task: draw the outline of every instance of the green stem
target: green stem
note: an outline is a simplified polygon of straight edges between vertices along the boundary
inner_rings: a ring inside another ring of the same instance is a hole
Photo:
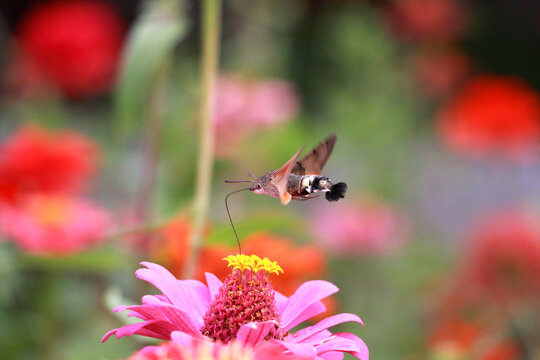
[[[221,7],[221,0],[203,0],[202,7],[202,65],[200,103],[200,123],[201,127],[195,195],[193,205],[193,226],[191,234],[191,251],[184,270],[184,277],[189,278],[193,277],[197,260],[202,243],[202,237],[209,207],[214,149],[214,134],[213,115],[215,87],[218,68]]]

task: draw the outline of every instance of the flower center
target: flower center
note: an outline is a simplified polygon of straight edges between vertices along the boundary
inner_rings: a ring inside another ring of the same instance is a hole
[[[32,219],[38,224],[47,227],[57,227],[63,225],[69,220],[70,214],[70,201],[64,197],[56,196],[38,196],[33,198],[28,205],[28,212]]]
[[[262,259],[255,255],[231,255],[224,259],[230,262],[228,266],[232,268],[232,272],[225,280],[204,317],[204,324],[201,330],[202,334],[215,340],[219,340],[225,343],[235,338],[242,325],[251,322],[276,321],[276,327],[268,334],[267,339],[282,339],[284,335],[279,326],[280,318],[275,304],[274,291],[269,280],[269,274],[283,272],[280,266],[266,258]]]

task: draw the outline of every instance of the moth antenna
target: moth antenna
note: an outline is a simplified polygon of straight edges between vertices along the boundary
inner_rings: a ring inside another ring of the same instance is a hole
[[[254,182],[254,180],[226,180],[223,182],[228,183],[241,183],[250,182]]]
[[[242,189],[236,190],[231,192],[226,195],[225,200],[225,204],[229,220],[236,238],[239,250],[239,253],[242,254],[240,242],[234,225],[231,217],[229,208],[228,203],[228,199],[230,195],[243,191],[249,190],[249,188],[244,188]]]

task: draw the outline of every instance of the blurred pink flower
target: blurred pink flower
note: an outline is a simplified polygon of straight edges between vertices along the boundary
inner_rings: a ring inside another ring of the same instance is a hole
[[[416,41],[451,40],[454,39],[462,34],[468,22],[468,12],[461,0],[395,0],[390,3],[388,10],[388,14],[390,25],[393,31],[403,40]]]
[[[77,98],[102,94],[107,91],[113,83],[124,36],[124,25],[115,10],[104,2],[79,0],[41,2],[25,14],[18,27],[16,38],[20,49],[19,54],[12,61],[18,78],[13,80],[21,86],[32,86],[44,79],[59,89],[67,96]],[[32,74],[36,74],[41,79],[33,80]]]
[[[251,255],[232,255],[227,258],[232,271],[222,284],[213,274],[206,273],[207,286],[197,280],[178,280],[164,268],[159,265],[146,262],[141,263],[147,268],[137,270],[136,276],[156,286],[163,293],[159,295],[147,295],[142,298],[142,305],[117,307],[115,311],[129,310],[129,315],[137,317],[144,321],[111,330],[103,338],[103,342],[113,335],[119,338],[136,334],[166,340],[172,340],[180,344],[189,345],[193,340],[204,339],[218,340],[224,343],[237,341],[256,350],[267,343],[281,345],[286,351],[298,356],[306,356],[311,359],[320,358],[341,358],[343,352],[347,352],[360,359],[368,359],[369,355],[367,347],[361,339],[350,333],[332,333],[327,329],[343,322],[362,322],[359,317],[353,314],[340,314],[328,317],[314,325],[301,329],[294,333],[288,333],[294,327],[326,310],[320,300],[338,291],[337,286],[325,281],[309,281],[300,286],[290,298],[273,291],[268,275],[282,271],[277,263]]]
[[[142,349],[128,359],[131,360],[229,360],[233,359],[244,360],[306,360],[312,358],[307,356],[296,356],[291,353],[285,355],[283,346],[277,343],[272,343],[268,342],[254,349],[237,341],[230,342],[226,344],[204,340],[193,340],[189,344],[184,345],[173,342],[166,342],[158,346],[148,346]]]
[[[506,303],[508,301],[517,300],[532,296],[536,298],[540,296],[540,218],[520,211],[515,210],[493,214],[478,222],[468,238],[467,245],[464,252],[461,269],[457,282],[465,286],[466,290],[478,297],[477,301],[481,302],[486,300]]]
[[[401,246],[404,242],[408,234],[410,225],[408,219],[398,213],[389,205],[373,199],[363,199],[352,205],[342,205],[331,209],[323,208],[318,208],[311,217],[311,223],[310,227],[314,236],[322,246],[337,254],[343,255],[380,254],[390,252]]]
[[[420,88],[424,94],[434,97],[442,97],[450,94],[457,89],[460,84],[464,79],[470,67],[470,61],[466,54],[460,50],[454,49],[428,49],[421,50],[413,57],[413,65],[416,77]]]
[[[97,145],[87,138],[73,131],[50,132],[36,125],[21,127],[17,132],[0,144],[0,202],[16,202],[30,193],[38,192],[75,194],[81,191],[86,185],[90,177],[94,174],[97,167],[98,149]]]
[[[454,150],[467,155],[478,156],[483,156],[493,153],[501,154],[512,159],[525,159],[532,156],[533,152],[538,151],[540,136],[540,96],[535,90],[517,78],[502,76],[485,75],[472,78],[455,98],[442,106],[437,115],[439,134],[447,145]]]
[[[261,80],[245,79],[238,75],[232,74],[220,76],[217,86],[216,108],[215,117],[217,129],[217,143],[222,147],[243,137],[253,131],[270,127],[285,122],[295,116],[299,109],[299,99],[292,85],[284,80],[275,79]]]
[[[58,195],[35,194],[29,196],[18,206],[6,204],[0,206],[0,233],[13,240],[22,249],[31,253],[57,255],[75,253],[87,249],[88,247],[104,240],[104,234],[110,219],[108,212],[85,201]]]

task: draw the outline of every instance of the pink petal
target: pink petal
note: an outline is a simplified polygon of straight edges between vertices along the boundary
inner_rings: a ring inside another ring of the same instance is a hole
[[[307,344],[302,344],[292,343],[285,341],[277,341],[277,342],[285,347],[295,355],[299,357],[305,358],[308,359],[316,359],[317,354],[314,346]]]
[[[205,275],[206,280],[208,287],[211,299],[214,299],[218,292],[220,287],[222,286],[222,283],[214,274],[206,272]]]
[[[364,360],[369,360],[369,351],[365,343],[361,339],[354,335],[350,333],[336,333],[329,341],[317,346],[317,354],[323,354],[326,352],[338,351],[342,352],[346,352],[354,356],[359,359]]]
[[[274,293],[276,307],[278,311],[278,313],[282,314],[285,309],[286,306],[288,301],[288,297],[276,291]]]
[[[323,319],[316,324],[312,326],[304,328],[300,330],[294,334],[294,342],[302,342],[308,339],[314,335],[322,331],[332,327],[338,324],[346,322],[355,322],[359,323],[363,325],[362,321],[357,315],[349,313],[344,313],[336,315]]]
[[[143,320],[152,320],[150,319],[145,317],[135,312],[131,311],[130,311],[127,316],[130,317],[132,316],[135,317],[139,318]],[[113,312],[121,312],[126,310],[130,307],[125,305],[119,305],[121,306],[116,306],[113,310]]]
[[[193,338],[193,337],[183,332],[179,331],[173,331],[171,334],[171,340],[176,343],[181,345],[188,346],[192,344]]]
[[[156,295],[144,295],[142,298],[142,304],[147,305],[173,305],[168,300],[166,297],[162,296],[160,297]]]
[[[326,308],[322,302],[318,301],[310,305],[294,320],[293,324],[290,325],[288,330],[293,327],[313,317],[325,312]]]
[[[254,347],[263,341],[270,331],[280,324],[273,320],[268,321],[260,322],[252,322],[242,325],[237,334],[237,339],[242,343]]]
[[[103,343],[111,336],[115,334],[117,338],[124,336],[140,335],[147,336],[164,340],[169,340],[169,333],[174,329],[171,323],[161,320],[151,320],[143,322],[127,325],[110,331],[103,336],[102,341]]]
[[[327,360],[341,360],[344,358],[344,354],[343,352],[335,351],[330,351],[323,354],[318,354],[318,358],[320,359]]]
[[[170,323],[174,330],[182,331],[192,336],[198,337],[200,334],[199,329],[201,327],[194,323],[189,315],[182,311],[172,305],[161,305],[163,306],[156,305],[152,306],[146,305],[141,305],[137,306],[130,306],[125,309],[127,309],[137,313],[142,316],[136,316],[145,320],[151,320],[153,319],[162,320]]]
[[[296,356],[289,351],[287,349],[284,345],[279,343],[276,341],[266,341],[256,347],[253,355],[253,359],[260,360],[308,360],[315,359],[313,354],[306,356]]]
[[[307,319],[318,314],[312,311],[319,309],[319,308],[310,307],[312,304],[335,293],[339,290],[335,285],[329,282],[321,280],[307,281],[299,287],[296,291],[289,299],[281,315],[282,323],[282,328],[289,330],[303,321],[298,319]]]
[[[141,265],[145,266],[149,269],[140,269],[136,271],[136,276],[140,279],[144,280],[152,284],[162,292],[171,302],[171,303],[190,316],[200,329],[203,324],[202,319],[210,303],[210,296],[207,286],[200,282],[195,280],[177,280],[170,272],[160,265],[148,262],[141,262]]]
[[[288,333],[290,334],[285,337],[285,340],[294,343],[304,343],[314,345],[321,343],[328,340],[333,334],[328,330],[323,330],[316,333],[309,337],[308,341],[307,342],[304,338],[300,341],[299,342],[295,334],[294,334]]]

